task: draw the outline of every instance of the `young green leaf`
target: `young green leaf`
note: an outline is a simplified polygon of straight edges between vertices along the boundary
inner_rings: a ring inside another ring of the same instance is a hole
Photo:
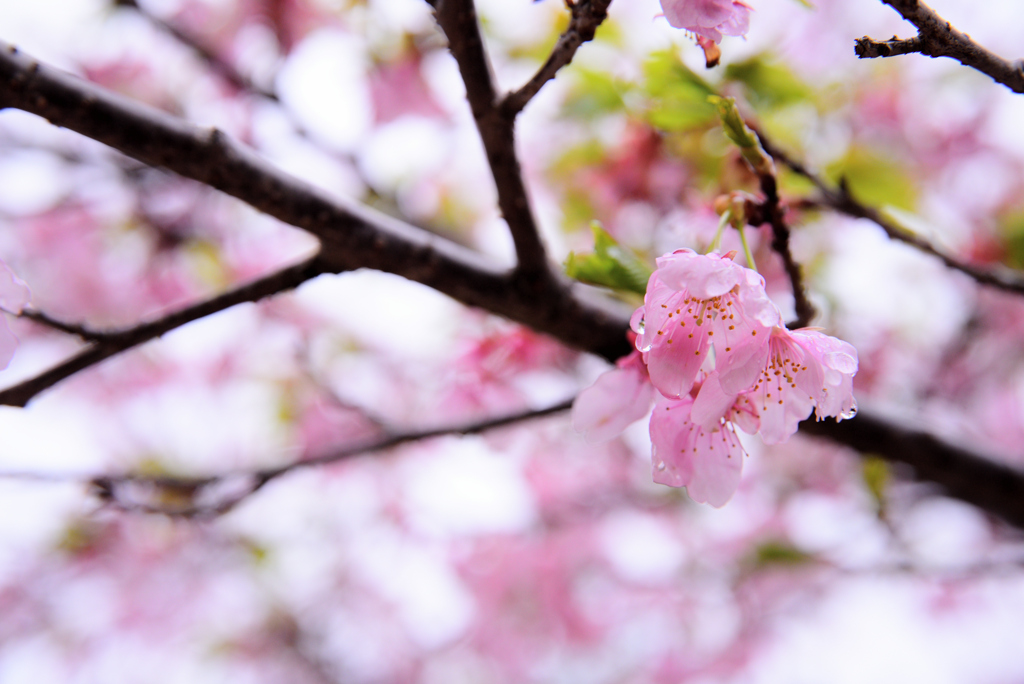
[[[627,248],[623,247],[595,221],[591,227],[594,235],[595,249],[594,253],[579,255],[570,252],[565,265],[566,272],[569,277],[586,283],[608,287],[615,290],[644,294],[652,271],[637,255]]]

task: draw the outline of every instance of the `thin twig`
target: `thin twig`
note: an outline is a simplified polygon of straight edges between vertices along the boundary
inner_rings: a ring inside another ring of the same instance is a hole
[[[856,41],[855,52],[859,58],[885,57],[911,53],[918,53],[932,57],[949,57],[990,77],[1016,93],[1024,93],[1024,65],[1020,61],[1012,63],[1000,57],[975,42],[966,34],[959,31],[924,3],[916,0],[881,0],[893,8],[918,29],[918,37],[902,40],[895,37],[888,41],[877,41],[865,36]]]
[[[912,233],[886,217],[878,210],[862,203],[853,197],[844,182],[834,187],[813,171],[775,146],[759,129],[758,135],[765,150],[775,159],[811,182],[819,192],[819,196],[808,202],[807,206],[823,206],[851,217],[867,219],[882,228],[889,238],[909,244],[922,252],[938,259],[947,267],[965,274],[980,284],[1017,294],[1024,294],[1024,276],[1012,269],[1005,267],[981,267],[964,262],[937,248],[925,239]]]
[[[276,102],[280,102],[278,95],[274,92],[258,86],[251,80],[193,36],[180,28],[154,15],[146,9],[142,7],[134,0],[113,0],[114,6],[130,8],[192,50],[219,75],[238,89],[264,98]]]
[[[548,81],[553,79],[561,68],[569,64],[581,45],[592,40],[598,28],[607,17],[607,10],[612,0],[580,0],[570,5],[571,15],[569,26],[560,36],[550,55],[534,76],[518,90],[510,93],[505,96],[499,106],[506,116],[515,116],[520,112]]]
[[[855,53],[860,58],[874,58],[895,56],[921,52],[923,42],[920,36],[904,40],[894,36],[888,41],[876,41],[867,37],[858,38],[855,42]]]
[[[225,513],[273,480],[300,469],[325,466],[356,457],[379,453],[413,442],[419,442],[443,436],[477,434],[529,420],[541,418],[563,412],[571,408],[574,398],[542,409],[529,409],[499,417],[444,427],[398,433],[373,441],[346,447],[322,456],[276,467],[249,471],[237,470],[199,477],[150,476],[130,474],[116,475],[49,475],[20,472],[0,472],[0,477],[16,479],[32,479],[52,482],[67,481],[88,483],[96,495],[108,504],[125,511],[163,514],[181,517],[207,517]],[[240,490],[205,503],[196,502],[215,487],[245,479]],[[130,486],[147,490],[132,495]],[[148,495],[155,503],[137,498]]]
[[[784,268],[790,281],[793,295],[796,319],[787,323],[787,327],[794,329],[807,327],[816,315],[816,310],[808,298],[803,280],[802,269],[793,256],[790,247],[790,229],[784,218],[784,212],[781,206],[775,175],[760,172],[759,181],[762,192],[765,196],[765,200],[756,206],[756,211],[752,212],[751,222],[768,223],[771,227],[773,236],[771,247],[781,257]]]
[[[469,102],[487,157],[496,188],[499,207],[511,233],[517,254],[517,273],[522,287],[539,295],[548,287],[551,276],[546,254],[525,185],[514,141],[515,112],[505,112],[499,105],[490,63],[485,50],[473,0],[445,0],[435,4],[436,20],[448,38],[449,48],[459,67]]]
[[[81,324],[67,322],[55,319],[42,311],[29,307],[14,315],[36,322],[46,327],[78,337],[86,341],[98,342],[107,337],[108,333],[95,331]]]
[[[23,316],[58,330],[81,337],[91,343],[72,357],[44,372],[6,389],[0,391],[0,405],[23,407],[38,394],[74,374],[120,353],[158,337],[185,324],[231,307],[240,303],[254,301],[291,289],[327,271],[316,256],[247,284],[152,321],[121,330],[111,331],[97,331],[82,325],[61,322],[35,310],[23,312]]]

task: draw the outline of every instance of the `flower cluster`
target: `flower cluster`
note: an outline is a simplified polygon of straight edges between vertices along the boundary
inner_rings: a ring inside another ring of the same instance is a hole
[[[661,256],[649,281],[643,305],[632,315],[637,349],[580,394],[573,408],[573,424],[590,442],[609,440],[655,405],[650,424],[654,481],[673,486],[684,486],[693,500],[723,506],[738,487],[744,452],[736,430],[760,435],[766,444],[782,443],[797,431],[798,424],[814,411],[819,420],[825,417],[848,418],[856,413],[852,379],[858,368],[857,351],[849,344],[813,329],[787,330],[778,309],[765,294],[764,280],[759,274],[715,253],[701,255],[687,249]]]

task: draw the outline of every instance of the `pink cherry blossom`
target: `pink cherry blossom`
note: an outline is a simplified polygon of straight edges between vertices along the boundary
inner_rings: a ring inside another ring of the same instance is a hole
[[[720,415],[713,427],[705,427],[692,421],[692,413],[695,401],[689,396],[680,399],[659,398],[651,417],[650,434],[652,445],[653,481],[671,486],[685,486],[688,494],[694,501],[720,507],[729,501],[739,484],[745,452],[740,442],[733,423],[726,420],[724,415]],[[731,406],[726,413],[734,412]]]
[[[828,416],[850,417],[857,407],[852,394],[852,380],[858,365],[856,352],[851,345],[813,330],[802,330],[791,332],[782,327],[774,327],[771,333],[765,362],[751,392],[752,399],[760,417],[760,433],[766,444],[784,443],[797,429],[800,421],[805,420],[817,406],[819,419]]]
[[[723,35],[742,36],[746,34],[749,28],[749,14],[752,7],[739,0],[661,0],[662,9],[671,26],[688,30],[696,35],[717,43],[722,40]]]
[[[763,277],[717,254],[700,255],[690,250],[679,250],[657,259],[657,268],[649,280],[644,306],[634,314],[633,324],[638,333],[637,348],[645,352],[651,381],[662,394],[669,397],[680,397],[688,394],[699,372],[710,356],[709,351],[714,340],[715,366],[727,391],[737,393],[751,384],[757,376],[761,363],[749,364],[752,358],[763,359],[769,332],[782,322],[778,310],[765,294]]]
[[[654,397],[654,390],[648,377],[648,372],[639,352],[634,352],[618,361],[615,368],[601,375],[593,385],[581,392],[574,403],[571,416],[574,429],[583,433],[587,443],[599,443],[609,440],[621,433],[627,426],[644,416],[649,410]]]
[[[715,429],[723,419],[733,423],[747,434],[756,434],[760,429],[760,416],[749,392],[729,393],[724,390],[717,373],[712,373],[704,379],[696,395],[690,420],[706,429]]]
[[[815,414],[819,420],[828,417],[835,417],[839,420],[853,417],[857,410],[857,404],[853,392],[853,377],[857,373],[859,362],[857,351],[852,345],[844,341],[812,329],[802,329],[791,333],[801,346],[821,362],[822,370],[822,384],[815,399],[816,403]]]

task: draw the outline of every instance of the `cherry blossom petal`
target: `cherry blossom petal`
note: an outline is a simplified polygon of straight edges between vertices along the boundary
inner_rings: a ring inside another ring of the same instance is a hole
[[[698,428],[690,420],[691,409],[694,401],[688,397],[677,400],[658,397],[649,425],[650,436],[652,443],[652,462],[653,480],[657,483],[677,487],[685,486],[693,480],[694,467],[692,451],[688,447],[692,431]]]
[[[697,320],[687,315],[686,292],[674,290],[661,282],[657,270],[650,280],[646,297],[643,329],[637,337],[637,347],[647,354],[646,359],[651,381],[662,394],[673,397],[684,396],[689,392],[701,367],[709,356],[710,341],[707,332],[710,328],[711,319],[707,317]]]
[[[584,434],[584,440],[593,444],[610,440],[620,434],[627,426],[646,415],[654,398],[654,390],[649,381],[638,351],[622,360],[619,366],[601,375],[591,386],[580,393],[573,405],[571,418],[574,429]]]
[[[717,373],[712,373],[703,382],[691,410],[691,421],[706,429],[711,429],[719,425],[722,419],[727,415],[737,398],[737,394],[724,392]]]
[[[671,486],[685,486],[688,494],[694,501],[720,507],[728,502],[738,486],[741,476],[744,451],[730,423],[721,423],[712,430],[705,429],[691,420],[694,400],[689,397],[678,400],[662,398],[657,402],[651,418],[650,433],[652,444],[652,468],[654,481]]]
[[[21,313],[22,309],[30,300],[30,292],[26,284],[14,274],[12,270],[0,260],[0,308],[13,313]]]
[[[714,346],[716,369],[722,374],[725,390],[736,394],[752,385],[762,367],[770,328],[781,323],[781,315],[764,292],[764,280],[756,273],[737,265],[729,258],[717,254],[701,255],[685,248],[657,259],[658,267],[649,280],[643,311],[634,314],[632,324],[638,332],[637,347],[646,354],[652,383],[666,396],[681,397],[689,392],[701,368],[709,361],[710,347]]]
[[[774,444],[783,442],[796,432],[799,422],[807,418],[813,410],[822,375],[820,363],[812,354],[806,353],[786,328],[777,327],[771,332],[767,361],[752,391],[753,402],[760,416],[760,433],[765,443]]]
[[[660,280],[669,287],[678,291],[685,290],[698,299],[705,300],[724,295],[745,280],[744,269],[730,260],[715,253],[700,255],[687,248],[659,258],[656,261]]]
[[[840,420],[854,416],[858,408],[853,393],[853,378],[857,373],[859,361],[856,349],[847,342],[814,330],[799,330],[792,333],[793,337],[807,352],[818,360],[822,369],[821,385],[815,388],[816,407],[815,412],[818,419],[833,416]]]
[[[0,369],[6,368],[13,357],[18,344],[18,340],[5,321],[0,316]]]
[[[717,508],[726,504],[732,497],[738,487],[741,477],[745,452],[731,424],[724,422],[718,430],[709,432],[699,428],[694,446],[696,455],[693,479],[687,486],[687,493],[697,503],[706,503]]]
[[[661,0],[663,12],[670,25],[676,28],[682,28],[716,42],[720,42],[723,34],[736,36],[745,35],[748,30],[750,7],[744,3],[736,0]]]
[[[760,416],[749,392],[745,392],[737,396],[737,397],[727,416],[727,420],[744,432],[751,435],[758,433],[760,426]]]

